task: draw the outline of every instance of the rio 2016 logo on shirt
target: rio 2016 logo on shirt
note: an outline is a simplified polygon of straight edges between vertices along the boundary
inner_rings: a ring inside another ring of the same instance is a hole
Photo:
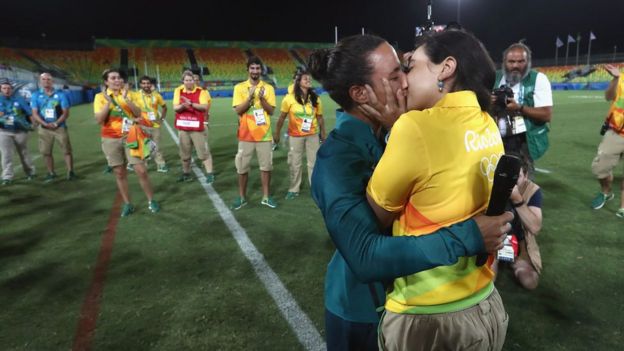
[[[503,153],[493,154],[488,157],[483,157],[480,162],[480,169],[483,175],[487,178],[490,183],[493,182],[495,174],[496,167]]]
[[[483,135],[471,130],[466,131],[464,139],[465,143],[465,147],[467,152],[483,150],[501,144],[502,140],[499,131],[491,132],[489,128],[487,128],[484,135]]]

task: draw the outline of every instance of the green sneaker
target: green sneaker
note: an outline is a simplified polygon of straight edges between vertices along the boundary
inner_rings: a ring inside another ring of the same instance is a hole
[[[247,202],[245,198],[238,196],[240,197],[237,197],[230,207],[230,209],[235,210],[237,210],[241,208],[247,204]]]
[[[620,218],[624,218],[624,208],[620,208],[617,212],[616,210],[616,216]]]
[[[160,206],[156,201],[152,200],[148,202],[148,209],[153,213],[158,213],[160,210]]]
[[[69,171],[67,175],[66,179],[70,181],[73,180],[77,179],[77,177],[75,173],[73,172],[75,171]]]
[[[596,197],[592,200],[591,207],[596,210],[603,208],[607,201],[608,201],[614,198],[614,194],[613,193],[609,194],[605,194],[601,192],[596,195]]]
[[[205,177],[206,179],[206,183],[209,184],[213,183],[215,181],[215,177],[214,173],[207,173]]]
[[[107,165],[104,170],[103,173],[105,174],[109,174],[113,172],[113,168]]]
[[[134,172],[134,168],[133,165],[129,164],[127,164],[126,169],[129,172]]]
[[[26,179],[27,181],[31,181],[35,179],[36,177],[36,175],[35,174],[31,174],[27,176]]]
[[[290,200],[295,198],[299,196],[299,193],[297,192],[287,192],[287,193],[285,197],[286,200]]]
[[[4,179],[1,184],[4,186],[12,184],[12,180],[10,179]]]
[[[274,209],[275,208],[277,207],[277,203],[274,201],[272,197],[267,197],[269,198],[263,198],[261,202],[261,205],[264,205]]]
[[[51,172],[50,174],[49,172],[43,180],[44,183],[49,183],[53,181],[54,181],[57,176],[54,172]]]
[[[161,164],[163,165],[158,165],[157,170],[157,172],[163,173],[167,173],[169,170],[168,166],[165,164]]]
[[[121,217],[126,217],[133,213],[134,211],[134,207],[133,205],[129,203],[125,203],[121,211]]]
[[[178,176],[177,182],[189,182],[193,181],[193,178],[190,173],[183,173],[179,178]]]

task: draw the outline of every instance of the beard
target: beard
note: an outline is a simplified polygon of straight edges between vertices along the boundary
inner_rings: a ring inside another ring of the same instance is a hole
[[[528,62],[524,70],[520,71],[518,70],[513,70],[509,71],[505,66],[503,70],[505,78],[507,85],[512,86],[514,86],[522,81],[528,74],[531,68],[531,64],[532,63]]]

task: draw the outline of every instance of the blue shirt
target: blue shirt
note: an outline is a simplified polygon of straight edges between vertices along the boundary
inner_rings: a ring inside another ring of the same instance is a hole
[[[44,119],[46,123],[52,123],[60,118],[64,109],[68,109],[70,105],[66,94],[60,90],[55,90],[51,95],[47,95],[43,89],[41,89],[32,94],[30,105],[32,109],[37,111],[41,118]],[[65,122],[59,124],[59,127],[66,127]]]
[[[325,283],[325,307],[332,313],[347,321],[365,323],[378,323],[377,307],[383,306],[385,295],[383,281],[390,282],[395,278],[440,266],[455,264],[460,256],[472,256],[485,251],[480,231],[472,219],[424,236],[408,236],[394,237],[384,234],[379,227],[374,213],[368,204],[365,190],[374,168],[380,159],[384,150],[382,142],[376,138],[370,126],[345,112],[337,111],[337,120],[335,128],[319,149],[312,177],[312,195],[324,218],[328,232],[337,249],[328,265]]]
[[[3,95],[0,95],[0,112],[3,112],[2,118],[4,122],[0,124],[0,128],[11,131],[23,130],[30,127],[30,123],[27,118],[32,114],[30,107],[23,99],[21,96],[15,95],[8,98]]]

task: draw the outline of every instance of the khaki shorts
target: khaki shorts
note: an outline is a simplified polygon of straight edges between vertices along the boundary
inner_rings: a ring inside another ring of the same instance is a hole
[[[180,151],[179,155],[183,161],[190,160],[192,155],[192,148],[194,145],[198,158],[203,161],[207,159],[209,154],[209,148],[207,142],[207,134],[203,131],[179,131]]]
[[[612,175],[612,171],[621,159],[624,153],[624,137],[616,133],[612,130],[608,130],[605,134],[598,148],[597,154],[592,163],[592,173],[599,179],[605,179]]]
[[[126,138],[102,138],[102,149],[104,153],[108,163],[110,167],[122,166],[127,162],[132,165],[138,164],[142,164],[145,162],[139,158],[131,156],[129,153],[129,149],[125,147]]]
[[[379,350],[406,350],[417,351],[440,350],[501,350],[505,340],[508,323],[508,316],[505,310],[500,296],[495,288],[490,296],[476,305],[467,309],[455,312],[435,314],[398,314],[386,310],[380,323]]]
[[[238,151],[235,158],[235,163],[238,174],[245,174],[249,172],[250,168],[251,160],[254,151],[256,152],[260,171],[272,171],[272,145],[270,141],[260,142],[255,142],[239,141],[238,147]]]
[[[69,137],[69,134],[66,127],[60,127],[55,130],[47,129],[41,126],[38,128],[39,140],[39,149],[40,153],[44,156],[51,156],[55,139],[58,143],[64,155],[72,155],[72,149]]]

